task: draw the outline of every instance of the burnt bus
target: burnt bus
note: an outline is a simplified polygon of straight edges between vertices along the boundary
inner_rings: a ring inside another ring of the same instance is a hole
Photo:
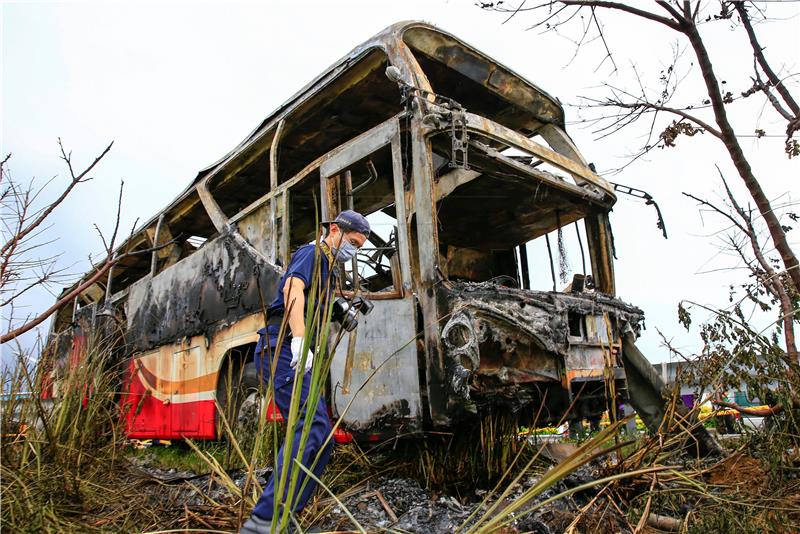
[[[353,265],[345,267],[345,293],[356,292],[374,307],[336,347],[330,374],[329,406],[355,437],[414,433],[427,428],[448,428],[490,407],[510,411],[529,421],[538,413],[539,423],[594,416],[608,409],[610,384],[624,396],[627,383],[621,360],[625,340],[638,336],[643,312],[616,298],[609,213],[616,200],[613,187],[591,169],[565,130],[564,109],[554,97],[454,36],[422,22],[402,22],[387,28],[342,58],[270,115],[230,153],[199,173],[183,193],[141,227],[120,247],[121,252],[158,248],[153,254],[128,257],[56,315],[50,336],[65,358],[74,359],[86,335],[113,320],[125,331],[120,353],[127,373],[121,395],[129,437],[214,439],[218,434],[216,410],[233,396],[224,378],[251,366],[258,328],[263,327],[262,299],[268,304],[293,250],[316,239],[319,222],[351,206],[366,215],[375,231]],[[564,228],[577,228],[584,268],[568,283],[556,281],[557,237]],[[533,273],[553,273],[546,288],[532,289]],[[552,254],[533,254],[545,240]]]

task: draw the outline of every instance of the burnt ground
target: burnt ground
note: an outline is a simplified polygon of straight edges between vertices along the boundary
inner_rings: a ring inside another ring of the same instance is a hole
[[[358,532],[348,513],[368,532],[444,534],[457,531],[475,533],[585,533],[736,532],[743,534],[767,532],[782,534],[794,533],[800,521],[800,458],[792,448],[791,470],[777,470],[752,442],[736,443],[723,457],[689,458],[679,447],[668,451],[654,438],[610,454],[594,449],[587,461],[575,462],[579,455],[575,445],[568,443],[548,443],[521,474],[519,470],[496,485],[502,489],[493,493],[489,483],[457,484],[451,480],[464,480],[464,473],[454,470],[443,484],[441,473],[424,470],[409,476],[400,462],[381,464],[373,460],[355,467],[351,457],[343,455],[330,464],[325,479],[339,498],[339,502],[320,490],[299,518],[305,532]],[[154,468],[146,456],[129,458],[131,476],[138,478],[143,507],[153,511],[154,528],[141,529],[148,531],[198,529],[202,531],[235,532],[250,511],[231,490],[246,485],[246,473],[241,469],[227,471],[224,476]],[[262,487],[271,473],[269,467],[254,472]],[[508,517],[510,521],[487,526],[488,521]],[[445,471],[441,463],[429,464],[431,468]],[[788,455],[784,446],[778,451]]]
[[[339,493],[342,503],[364,529],[370,532],[388,531],[433,534],[451,533],[466,522],[473,524],[497,501],[487,498],[489,491],[485,489],[453,492],[428,490],[412,479],[388,476],[371,480]],[[184,509],[183,518],[171,525],[186,528],[212,528],[234,532],[240,508],[226,485],[215,476],[171,469],[161,469],[148,466],[146,460],[133,459],[132,471],[155,482],[148,490],[169,500]],[[590,502],[596,493],[590,490],[573,494],[544,505],[531,513],[524,513],[503,531],[547,534],[565,531],[580,510]],[[332,498],[324,498],[320,490],[318,496],[303,515],[302,520],[309,532],[330,532],[357,531],[344,510]],[[597,478],[600,464],[593,466],[584,466],[555,484],[527,503],[525,509],[529,509],[558,494]],[[491,514],[496,513],[517,500],[527,490],[539,481],[539,476],[531,475],[522,478],[519,483]],[[588,531],[597,532],[631,532],[622,516],[606,515],[603,525]],[[240,488],[245,485],[245,472],[233,469],[229,474],[232,481]],[[264,485],[272,469],[263,468],[254,472],[260,484]]]
[[[473,524],[483,511],[495,503],[492,499],[484,502],[487,490],[476,490],[470,495],[459,497],[451,495],[433,493],[424,489],[414,480],[398,478],[378,480],[362,492],[345,499],[343,503],[360,524],[367,529],[378,530],[388,529],[404,532],[427,533],[451,533],[464,523]],[[512,523],[510,531],[544,534],[563,532],[579,508],[586,505],[591,496],[576,496],[558,500],[545,506],[533,513],[524,515]],[[333,506],[325,519],[314,526],[322,531],[339,531],[353,528],[351,522],[339,506]],[[541,494],[529,506],[535,505],[592,477],[587,474],[576,473]],[[522,481],[521,485],[504,500],[509,503],[514,501],[539,479],[532,476]]]

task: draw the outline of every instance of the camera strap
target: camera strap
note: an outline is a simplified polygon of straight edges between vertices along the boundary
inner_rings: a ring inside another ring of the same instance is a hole
[[[324,241],[319,241],[319,247],[323,252],[327,258],[331,267],[335,265],[335,259],[331,250],[327,243]]]
[[[319,247],[325,255],[328,260],[329,264],[329,269],[332,275],[333,279],[334,288],[341,291],[340,283],[339,268],[334,256],[328,244],[324,241],[319,241]],[[323,282],[327,284],[327,281]]]

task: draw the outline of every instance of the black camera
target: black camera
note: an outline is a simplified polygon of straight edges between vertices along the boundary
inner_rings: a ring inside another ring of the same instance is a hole
[[[344,297],[337,297],[333,304],[332,317],[332,321],[340,323],[341,327],[348,332],[354,331],[358,323],[358,314],[366,315],[370,313],[374,306],[371,302],[361,297],[357,296],[350,300]]]

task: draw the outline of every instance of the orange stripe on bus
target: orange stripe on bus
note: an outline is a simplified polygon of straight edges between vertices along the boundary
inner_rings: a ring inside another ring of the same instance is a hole
[[[199,377],[178,381],[174,381],[158,378],[143,365],[139,365],[139,372],[142,377],[146,387],[157,391],[163,395],[188,394],[203,392],[211,390],[216,388],[216,373],[210,373]]]

